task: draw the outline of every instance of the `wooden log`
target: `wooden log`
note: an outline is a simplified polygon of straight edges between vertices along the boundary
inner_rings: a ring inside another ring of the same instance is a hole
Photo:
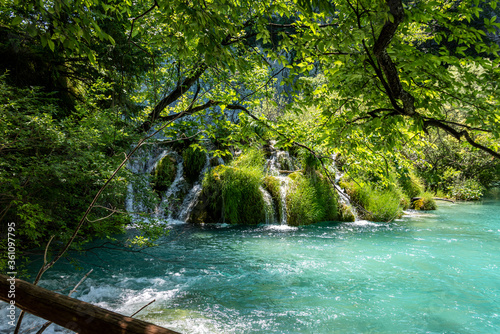
[[[0,299],[11,304],[15,300],[15,306],[27,312],[55,323],[61,326],[81,334],[93,334],[97,333],[116,334],[134,333],[141,334],[178,334],[180,333],[140,320],[131,318],[99,307],[34,285],[19,279],[12,279],[8,276],[0,274]]]
[[[443,198],[433,197],[434,200],[446,201],[448,202],[455,203],[455,201],[450,199]],[[412,202],[422,199],[421,197],[414,197],[411,199],[411,203]]]

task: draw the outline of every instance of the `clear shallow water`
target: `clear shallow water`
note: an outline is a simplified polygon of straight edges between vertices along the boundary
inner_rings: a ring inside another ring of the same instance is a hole
[[[436,212],[412,215],[390,224],[363,222],[337,224],[327,223],[298,228],[283,228],[279,226],[202,228],[176,224],[162,246],[142,253],[134,253],[101,249],[82,258],[83,272],[76,272],[69,266],[62,265],[47,273],[41,285],[54,289],[74,286],[91,267],[95,270],[74,296],[127,315],[131,314],[155,298],[154,303],[136,317],[185,333],[500,333],[500,200],[480,204],[464,203],[458,204],[442,203]],[[27,326],[37,323],[36,319],[30,317],[26,322]]]

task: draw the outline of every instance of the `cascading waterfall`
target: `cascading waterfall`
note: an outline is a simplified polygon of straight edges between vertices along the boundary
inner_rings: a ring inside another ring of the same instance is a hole
[[[177,166],[176,167],[176,175],[174,180],[168,189],[167,189],[162,197],[162,200],[156,211],[156,216],[159,218],[163,218],[172,219],[172,214],[174,213],[170,209],[171,200],[179,193],[181,189],[180,185],[184,179],[183,174],[183,160],[181,156],[176,152],[169,153],[176,159]],[[168,211],[168,215],[165,218],[165,212]]]
[[[341,204],[345,205],[351,212],[355,220],[358,220],[358,215],[355,206],[351,203],[349,195],[340,187],[339,182],[344,175],[338,168],[336,164],[336,159],[337,155],[333,153],[331,157],[332,163],[330,167],[331,171],[330,172],[335,175],[334,186],[339,196],[339,200]]]
[[[186,222],[197,204],[202,190],[202,181],[211,164],[224,164],[220,157],[210,159],[207,153],[206,160],[197,180],[193,183],[185,179],[184,175],[183,156],[172,149],[166,149],[154,144],[144,148],[138,158],[131,160],[128,167],[135,174],[141,176],[129,184],[126,202],[126,208],[133,216],[133,221],[140,218],[135,212],[150,213],[155,219],[164,219],[170,222]],[[288,175],[302,167],[295,157],[291,157],[289,152],[275,149],[272,142],[269,151],[270,155],[265,164],[265,172],[268,176],[272,176],[279,187],[272,194],[261,186],[260,190],[264,202],[265,224],[274,224],[287,225],[288,218],[287,198],[291,181]],[[151,194],[151,174],[163,158],[168,155],[175,165],[175,177],[168,189],[161,194],[161,203],[154,208],[147,208],[148,199],[144,199],[144,195],[139,192],[147,188]],[[330,175],[335,175],[334,185],[339,197],[339,201],[344,208],[348,208],[356,218],[356,211],[348,195],[338,184],[343,175],[335,164],[335,156],[332,156],[332,164],[328,167]]]
[[[192,186],[184,177],[184,161],[182,155],[173,150],[165,149],[159,149],[153,145],[149,151],[143,151],[133,160],[129,163],[128,168],[135,174],[141,176],[128,184],[127,189],[126,208],[128,212],[132,213],[134,221],[140,217],[132,212],[150,212],[153,218],[160,219],[164,219],[172,223],[179,222],[185,222],[189,216],[202,190],[202,180],[204,175],[210,167],[210,161],[208,153],[205,162],[198,179]],[[176,167],[175,177],[168,189],[161,194],[161,201],[153,210],[149,209],[141,199],[143,191],[151,188],[151,174],[157,166],[160,161],[168,155],[175,159]],[[182,203],[178,203],[177,199],[184,197]],[[223,162],[220,157],[217,162]]]
[[[185,222],[188,218],[202,190],[202,184],[203,177],[208,170],[210,163],[210,159],[207,153],[205,164],[201,171],[197,182],[193,186],[185,198],[182,204],[181,209],[177,217],[178,220]]]
[[[264,207],[265,213],[265,223],[267,224],[271,224],[277,221],[276,212],[273,200],[271,194],[266,190],[262,187],[258,187],[261,192],[263,196],[265,208]]]
[[[280,191],[281,211],[281,222],[280,220],[281,225],[287,225],[287,212],[286,197],[288,192],[288,188],[290,180],[288,177],[284,176],[278,176],[280,177],[276,177],[280,180]]]
[[[135,194],[148,187],[149,187],[151,173],[157,165],[159,161],[169,153],[168,149],[153,146],[145,145],[141,147],[142,154],[136,155],[138,156],[130,159],[127,166],[130,171],[136,175],[141,175],[141,178],[129,183],[127,187],[126,208],[127,212],[132,213],[132,221],[139,219],[139,215],[135,214],[137,212],[148,212],[149,209],[142,199]]]
[[[271,155],[266,161],[265,170],[267,174],[274,177],[279,180],[280,190],[279,188],[280,212],[279,217],[280,215],[279,223],[282,225],[287,225],[287,206],[286,201],[290,180],[285,174],[296,170],[299,164],[294,158],[290,157],[289,152],[285,151],[277,150],[274,148],[275,142],[271,141],[270,145]],[[273,216],[278,216],[273,204]]]

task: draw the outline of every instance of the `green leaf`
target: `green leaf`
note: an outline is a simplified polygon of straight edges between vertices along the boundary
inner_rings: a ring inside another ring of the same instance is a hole
[[[28,33],[31,37],[36,37],[37,35],[38,34],[36,29],[34,25],[33,24],[29,24],[27,29]]]
[[[47,41],[48,45],[51,51],[54,52],[55,48],[55,43],[50,39],[48,40]]]
[[[12,25],[14,25],[15,26],[20,24],[23,20],[23,18],[19,17],[15,17],[12,21]]]

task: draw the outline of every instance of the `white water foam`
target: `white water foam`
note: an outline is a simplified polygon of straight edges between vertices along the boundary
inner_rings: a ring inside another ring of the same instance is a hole
[[[345,223],[346,225],[355,226],[365,227],[368,226],[376,226],[378,227],[383,226],[387,226],[387,224],[382,224],[373,222],[366,220],[356,220],[358,221]]]
[[[298,227],[286,225],[268,225],[263,228],[266,230],[283,231],[293,231],[298,230]]]

